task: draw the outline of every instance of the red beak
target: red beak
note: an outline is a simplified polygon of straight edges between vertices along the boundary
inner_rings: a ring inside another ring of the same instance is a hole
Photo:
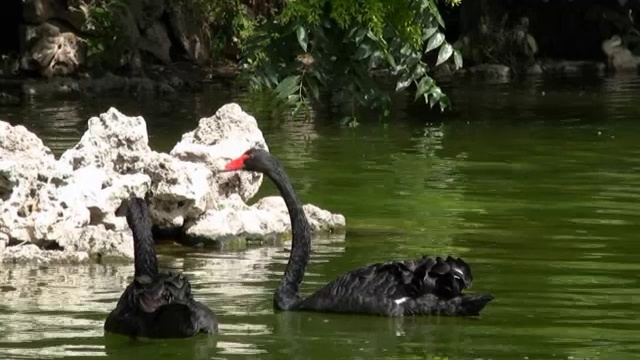
[[[225,171],[242,170],[244,166],[244,162],[248,157],[248,155],[244,154],[243,155],[231,161],[226,165],[224,169]]]

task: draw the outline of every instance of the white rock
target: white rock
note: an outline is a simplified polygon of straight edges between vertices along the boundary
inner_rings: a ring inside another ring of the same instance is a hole
[[[0,121],[0,204],[10,202],[13,206],[24,203],[27,190],[36,187],[38,181],[48,181],[57,176],[61,179],[70,175],[70,168],[65,175],[65,168],[58,166],[50,149],[44,145],[40,139],[21,125],[13,127],[7,122]]]
[[[346,220],[344,216],[340,214],[333,214],[314,205],[310,204],[305,204],[303,207],[304,211],[308,218],[311,226],[314,231],[321,232],[333,232],[334,229],[340,229],[346,227]]]
[[[41,140],[34,134],[30,132],[22,125],[12,126],[8,122],[0,121],[0,158],[4,160],[36,160],[40,161],[47,160],[54,160],[53,154],[49,148],[45,146]]]
[[[9,237],[8,235],[4,233],[0,233],[0,254],[5,249],[7,244],[9,241]]]
[[[213,183],[213,175],[206,165],[181,161],[169,155],[152,151],[149,147],[145,120],[141,117],[129,117],[112,108],[108,112],[89,119],[89,128],[77,145],[62,155],[61,162],[72,164],[75,169],[91,165],[95,165],[104,169],[115,185],[118,174],[145,174],[150,180],[149,188],[153,193],[150,209],[154,224],[163,227],[180,227],[186,219],[195,219],[205,212],[213,203],[212,193]],[[107,216],[127,194],[117,189],[103,192],[102,197],[94,195],[93,208],[97,208],[102,216]],[[135,180],[138,184],[126,190],[139,194],[146,182],[141,178],[128,180]]]
[[[251,207],[244,207],[236,205],[226,206],[218,210],[209,210],[198,220],[187,226],[186,235],[201,240],[206,239],[214,241],[220,241],[231,237],[260,238],[291,232],[291,225],[289,215],[284,200],[278,196],[264,197]],[[347,224],[343,215],[335,214],[306,203],[303,207],[313,231],[319,233],[329,233],[343,230]]]
[[[181,227],[186,219],[196,219],[208,209],[213,206],[213,195],[211,191],[213,186],[213,174],[204,165],[180,161],[166,154],[157,154],[147,160],[144,171],[151,177],[153,196],[150,202],[150,211],[155,225],[162,227]]]
[[[101,168],[113,169],[119,154],[135,152],[150,152],[145,120],[141,116],[132,117],[126,116],[114,108],[110,108],[107,112],[95,117],[90,118],[88,122],[88,129],[84,134],[78,144],[61,155],[60,161],[70,164],[74,170],[90,165],[95,165]]]
[[[244,112],[238,104],[230,103],[220,108],[213,117],[201,119],[196,129],[183,135],[181,140],[172,150],[170,154],[181,160],[186,161],[205,164],[209,169],[221,170],[228,161],[239,156],[250,148],[254,147],[268,150],[267,145],[254,117]],[[262,174],[246,172],[235,172],[233,173],[217,173],[214,180],[213,193],[218,197],[225,197],[237,192],[245,202],[254,196],[258,191],[262,181]]]
[[[103,219],[114,215],[115,211],[120,205],[123,199],[128,197],[132,192],[140,197],[144,197],[146,192],[150,189],[151,179],[146,174],[127,174],[125,175],[117,175],[110,179],[111,185],[103,188],[99,188],[94,191],[88,192],[84,197],[84,205],[92,212],[92,218],[96,218]]]
[[[133,244],[132,235],[129,229],[122,231],[107,230],[103,225],[91,225],[77,229],[71,229],[56,241],[57,243],[67,251],[84,252],[105,257],[124,257],[133,259]]]
[[[213,117],[201,119],[198,127],[185,135],[172,151],[173,156],[149,149],[146,123],[142,117],[128,117],[113,108],[89,120],[88,129],[77,144],[56,161],[51,152],[38,138],[23,127],[0,122],[0,253],[3,261],[21,261],[31,259],[37,262],[64,261],[82,261],[95,256],[133,257],[132,236],[124,218],[115,216],[115,211],[132,192],[141,198],[151,189],[150,208],[153,224],[160,227],[185,227],[187,235],[214,241],[232,237],[259,238],[290,232],[289,214],[281,197],[266,197],[250,207],[244,202],[256,194],[262,181],[261,174],[244,172],[216,174],[225,163],[253,147],[268,149],[255,119],[234,103],[221,107]],[[345,218],[310,205],[305,206],[313,231],[332,232],[345,227]],[[62,251],[43,251],[37,246],[58,244]],[[8,246],[9,241],[24,245]]]

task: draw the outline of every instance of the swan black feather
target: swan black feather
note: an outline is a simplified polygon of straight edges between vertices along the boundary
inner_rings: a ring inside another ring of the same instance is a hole
[[[299,287],[309,260],[311,233],[311,229],[301,204],[281,163],[265,150],[255,148],[247,150],[243,155],[225,165],[225,171],[243,170],[263,173],[274,182],[285,202],[290,216],[292,231],[292,248],[284,275],[274,295],[274,307],[279,310],[295,310],[366,314],[388,316],[425,315],[476,316],[494,298],[491,294],[467,295],[462,292],[471,286],[473,279],[470,266],[460,258],[423,257],[419,259],[406,261],[396,261],[366,265],[340,276],[306,298],[301,299],[299,295]]]
[[[133,337],[162,338],[179,338],[190,337],[200,333],[215,333],[218,329],[216,318],[210,309],[193,298],[189,281],[185,276],[177,272],[158,272],[157,259],[151,229],[151,222],[147,205],[144,200],[133,195],[125,200],[117,211],[118,215],[126,214],[127,222],[133,234],[134,244],[134,278],[122,294],[115,308],[108,316],[104,325],[105,331]]]

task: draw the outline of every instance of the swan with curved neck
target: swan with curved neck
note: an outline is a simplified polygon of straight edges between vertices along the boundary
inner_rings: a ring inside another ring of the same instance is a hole
[[[218,329],[216,318],[212,311],[203,304],[194,300],[188,279],[178,272],[159,272],[154,241],[151,230],[152,226],[146,201],[133,195],[128,199],[124,200],[115,215],[126,214],[127,222],[133,234],[134,246],[134,279],[127,287],[121,296],[115,308],[108,316],[104,325],[105,331],[133,337],[160,338],[179,338],[190,337],[200,333],[215,333]]]
[[[286,204],[290,216],[292,232],[292,244],[290,256],[282,279],[275,292],[274,299],[274,307],[279,310],[298,310],[395,316],[412,315],[431,315],[472,316],[477,315],[494,297],[490,294],[471,295],[463,294],[463,290],[470,287],[472,282],[471,268],[460,258],[423,257],[415,260],[369,264],[342,275],[303,300],[299,295],[299,290],[309,258],[311,237],[311,229],[301,204],[284,169],[278,160],[265,150],[254,148],[226,164],[224,171],[235,171],[239,170],[259,172],[267,176],[277,187]]]

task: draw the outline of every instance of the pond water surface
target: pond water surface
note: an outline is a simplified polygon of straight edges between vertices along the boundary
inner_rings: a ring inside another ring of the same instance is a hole
[[[220,335],[179,340],[131,340],[103,335],[103,322],[132,275],[132,265],[37,266],[4,264],[0,269],[0,359],[31,359],[108,357],[115,359],[213,359],[236,358],[294,359],[629,359],[640,355],[640,287],[638,281],[640,254],[637,237],[640,229],[640,82],[620,79],[587,79],[569,78],[513,84],[456,83],[447,88],[456,109],[442,117],[418,105],[400,109],[398,119],[387,124],[363,121],[356,128],[340,127],[337,120],[320,116],[313,121],[258,119],[272,152],[283,161],[303,201],[346,215],[348,226],[347,236],[314,239],[312,259],[301,291],[307,294],[341,273],[370,262],[418,257],[423,254],[452,254],[466,258],[474,271],[473,293],[490,291],[497,297],[478,318],[386,318],[308,313],[273,313],[271,297],[286,264],[289,243],[222,253],[190,249],[171,244],[160,245],[161,266],[181,270],[190,276],[196,296],[219,315]],[[204,93],[159,100],[144,100],[128,97],[33,102],[17,108],[0,108],[0,119],[26,125],[58,154],[79,140],[88,118],[114,106],[128,115],[143,115],[148,123],[151,145],[157,150],[169,151],[182,133],[195,127],[200,116],[209,116],[222,104],[233,99],[249,109],[251,100],[240,91],[213,86]],[[259,195],[276,194],[275,187],[265,182]]]

